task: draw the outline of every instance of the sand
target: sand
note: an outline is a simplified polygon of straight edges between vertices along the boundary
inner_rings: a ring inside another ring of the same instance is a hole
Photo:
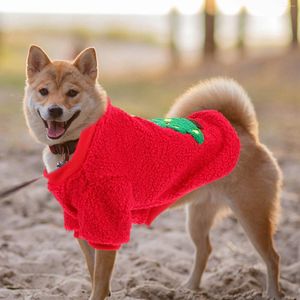
[[[130,243],[124,245],[118,256],[112,282],[113,299],[230,299],[251,300],[267,299],[261,290],[265,283],[265,275],[264,266],[233,216],[218,223],[213,230],[211,235],[213,250],[199,291],[193,292],[179,287],[187,278],[193,262],[193,246],[185,230],[185,215],[184,208],[166,212],[157,219],[150,228],[139,226],[134,227]],[[57,202],[46,190],[46,182],[42,180],[0,202],[0,299],[40,299],[44,300],[81,299],[88,299],[91,287],[86,267],[78,246],[72,235],[64,230],[61,210]],[[280,163],[285,176],[285,183],[282,195],[282,216],[275,239],[277,247],[282,259],[282,274],[281,283],[287,299],[300,299],[300,212],[299,197],[300,187],[299,183],[300,165],[296,161],[280,159]],[[32,146],[27,149],[18,150],[4,149],[1,153],[0,160],[1,188],[39,175],[43,168],[40,159],[40,147]]]

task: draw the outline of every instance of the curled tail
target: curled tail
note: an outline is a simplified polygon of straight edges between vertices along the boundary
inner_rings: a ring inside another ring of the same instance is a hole
[[[189,90],[177,99],[167,114],[167,117],[185,117],[197,111],[210,109],[219,111],[234,125],[241,127],[252,136],[256,139],[258,138],[258,127],[255,110],[251,101],[244,89],[235,81],[231,79],[220,78],[213,79],[201,82]]]

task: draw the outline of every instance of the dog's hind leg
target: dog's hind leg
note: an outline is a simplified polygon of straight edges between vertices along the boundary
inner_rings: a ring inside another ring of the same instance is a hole
[[[268,278],[267,279],[267,293],[271,298],[280,299],[279,276],[279,256],[274,248],[272,236],[273,234],[270,212],[261,206],[259,202],[263,203],[264,199],[263,198],[253,199],[246,195],[244,195],[240,202],[235,201],[231,206],[232,209],[235,215],[242,226],[251,242],[258,252],[266,265]],[[241,203],[242,201],[249,202],[254,202],[258,205],[256,206],[252,204],[246,206]]]
[[[200,189],[202,190],[195,191],[196,200],[190,204],[187,208],[187,227],[190,235],[195,247],[195,255],[193,267],[191,274],[188,280],[184,285],[184,287],[190,289],[195,290],[199,288],[200,281],[206,265],[209,256],[212,250],[209,237],[209,232],[213,224],[215,219],[219,212],[221,212],[224,207],[223,203],[218,201],[214,198],[214,194],[211,194],[210,191],[205,188]]]
[[[252,161],[248,168],[248,174],[243,172],[244,176],[237,176],[238,179],[235,185],[228,191],[228,204],[242,226],[253,245],[265,263],[267,270],[267,294],[273,299],[280,299],[281,295],[279,284],[279,256],[274,248],[273,241],[273,236],[276,226],[279,207],[279,194],[281,182],[280,172],[275,163],[274,163],[264,155],[264,159],[258,160],[254,166]]]

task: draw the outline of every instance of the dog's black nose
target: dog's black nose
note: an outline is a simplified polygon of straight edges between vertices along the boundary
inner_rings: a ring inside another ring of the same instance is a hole
[[[63,113],[63,109],[56,105],[52,105],[54,106],[50,106],[48,109],[48,112],[50,116],[50,117],[55,118],[56,118],[60,117]]]

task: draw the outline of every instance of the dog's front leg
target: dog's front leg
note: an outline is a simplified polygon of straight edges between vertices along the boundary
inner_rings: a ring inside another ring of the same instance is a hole
[[[85,257],[91,280],[92,283],[93,281],[94,267],[95,253],[95,249],[88,244],[87,241],[81,239],[77,239],[78,242],[83,253]]]
[[[89,300],[103,300],[110,295],[110,281],[116,255],[116,250],[95,250],[95,258],[94,267],[93,282],[92,293]]]

